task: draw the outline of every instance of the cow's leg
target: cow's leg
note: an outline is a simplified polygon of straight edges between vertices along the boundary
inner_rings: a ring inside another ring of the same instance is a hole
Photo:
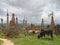
[[[40,38],[40,35],[38,35],[38,38]]]
[[[45,35],[44,33],[44,37],[45,39]]]
[[[53,39],[53,34],[51,34],[51,39]]]

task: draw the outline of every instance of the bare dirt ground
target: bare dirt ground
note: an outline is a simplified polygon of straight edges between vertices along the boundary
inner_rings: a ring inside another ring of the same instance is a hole
[[[11,40],[5,39],[0,38],[0,41],[1,39],[3,41],[2,45],[14,45],[14,44]]]

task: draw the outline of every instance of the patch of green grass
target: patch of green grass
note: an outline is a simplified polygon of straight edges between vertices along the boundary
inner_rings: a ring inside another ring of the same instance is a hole
[[[4,34],[2,33],[0,33],[0,38],[4,38]]]
[[[0,39],[0,45],[2,44],[2,41]]]
[[[0,38],[4,38],[4,34],[2,33],[0,33]],[[0,45],[4,42],[0,40]]]
[[[19,38],[8,38],[11,39],[15,44],[16,45],[60,45],[60,36],[55,36],[54,34],[54,39],[53,40],[45,39],[47,38],[39,39],[38,40],[37,35],[33,35],[35,36],[31,35],[31,36],[27,35],[26,37],[22,34],[20,34]]]

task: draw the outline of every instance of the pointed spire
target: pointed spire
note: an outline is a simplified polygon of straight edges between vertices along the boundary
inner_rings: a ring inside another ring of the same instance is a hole
[[[16,16],[16,25],[18,25],[18,18]]]
[[[44,19],[42,17],[41,28],[42,29],[44,29]]]
[[[53,16],[54,12],[51,12],[48,16],[51,17],[49,16]]]
[[[1,27],[3,23],[3,19],[1,19]]]
[[[27,20],[27,16],[24,15],[24,20]]]
[[[54,15],[52,11],[51,16],[52,14],[51,19],[50,29],[54,30],[54,26],[55,26],[54,22],[54,18],[53,15]]]
[[[27,27],[27,21],[25,15],[23,21],[23,27],[25,31]]]
[[[1,20],[0,27],[0,32],[3,32],[3,19],[0,19]]]
[[[54,12],[53,12],[49,15],[52,15],[53,17]]]
[[[26,21],[25,18],[25,17],[24,15],[23,24],[24,26]]]
[[[7,16],[9,16],[8,12],[8,8],[7,11]]]
[[[7,10],[7,29],[8,27],[9,23],[9,19],[8,8]]]
[[[16,24],[15,23],[15,15],[16,14],[12,13],[12,23]]]

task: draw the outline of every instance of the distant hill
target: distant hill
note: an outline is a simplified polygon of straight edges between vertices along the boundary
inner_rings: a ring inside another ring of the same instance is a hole
[[[19,23],[18,26],[22,27],[23,25],[23,23]],[[6,27],[6,23],[3,23],[3,27]],[[36,26],[40,26],[40,24],[35,24]],[[28,24],[27,22],[27,26],[30,26],[29,22]],[[48,25],[50,24],[46,24],[44,25]]]
[[[19,23],[18,26],[22,27],[23,25],[23,23]],[[3,23],[3,27],[6,27],[7,24],[5,23]],[[30,26],[30,24],[27,24],[27,26]]]

